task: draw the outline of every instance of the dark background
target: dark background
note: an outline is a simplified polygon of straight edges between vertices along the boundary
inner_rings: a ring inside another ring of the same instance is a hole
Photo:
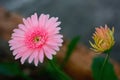
[[[61,32],[64,36],[65,38],[70,39],[71,39],[76,36],[80,35],[81,37],[81,43],[87,46],[88,47],[90,47],[89,42],[89,40],[91,40],[92,33],[95,31],[95,27],[102,26],[106,25],[107,23],[110,28],[113,26],[115,27],[115,40],[116,42],[114,47],[111,53],[111,57],[120,62],[120,25],[120,0],[0,0],[0,6],[1,6],[12,12],[14,12],[23,16],[23,17],[27,17],[31,15],[36,12],[40,15],[42,13],[49,14],[52,16],[59,17],[59,19],[62,23],[61,25],[62,29]]]

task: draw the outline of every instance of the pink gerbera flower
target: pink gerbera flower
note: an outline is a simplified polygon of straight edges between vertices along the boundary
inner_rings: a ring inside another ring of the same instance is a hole
[[[48,59],[52,59],[52,55],[55,55],[57,50],[58,51],[59,51],[59,47],[62,46],[62,41],[63,43],[62,37],[63,37],[60,33],[59,35],[59,30],[62,28],[58,27],[60,24],[61,23],[56,20],[58,20],[57,16],[55,19],[55,17],[49,18],[49,15],[47,15],[41,14],[39,18],[38,17],[36,13],[30,17],[26,18],[28,19],[23,19],[23,24],[19,24],[18,27],[18,29],[13,29],[14,33],[13,33],[11,38],[13,38],[9,41],[9,45],[11,46],[10,50],[13,50],[13,54],[15,57],[15,59],[17,59],[21,58],[21,63],[23,64],[27,58],[29,63],[31,63],[33,60],[34,62],[34,63],[37,67],[39,60],[42,64],[43,63],[45,55]]]

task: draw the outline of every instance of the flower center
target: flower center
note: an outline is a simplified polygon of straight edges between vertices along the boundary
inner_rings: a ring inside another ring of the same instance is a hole
[[[36,48],[41,48],[45,43],[47,39],[47,35],[46,31],[35,28],[35,30],[31,30],[33,31],[27,33],[26,36],[25,43],[28,48],[31,48],[36,49],[34,48],[38,49]]]
[[[38,37],[38,36],[34,38],[35,43],[38,43],[41,39],[41,37]]]

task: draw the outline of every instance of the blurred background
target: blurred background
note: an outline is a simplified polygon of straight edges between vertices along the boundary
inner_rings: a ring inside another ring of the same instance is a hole
[[[116,51],[113,53],[113,57],[117,60],[120,61],[120,53],[119,55],[120,47],[120,39],[119,35],[120,35],[119,29],[120,31],[119,25],[120,27],[120,4],[119,6],[120,1],[118,0],[112,1],[114,0],[94,0],[90,1],[86,0],[71,0],[67,1],[61,0],[6,0],[0,0],[0,6],[12,12],[19,14],[24,17],[27,17],[36,12],[39,14],[43,13],[48,14],[49,14],[52,16],[59,17],[59,19],[62,23],[61,26],[62,28],[61,33],[64,34],[64,37],[70,39],[74,37],[74,36],[81,35],[81,40],[85,45],[89,46],[89,44],[88,40],[90,40],[93,32],[94,32],[95,29],[94,28],[99,26],[103,26],[106,24],[108,24],[109,27],[115,27],[115,31],[116,45],[117,45],[114,51]],[[117,55],[116,58],[114,56]]]
[[[120,49],[119,50],[120,46],[120,27],[120,4],[119,6],[120,1],[118,0],[112,1],[114,0],[94,0],[90,1],[86,0],[71,0],[67,1],[63,0],[6,0],[0,0],[0,6],[10,11],[18,14],[24,17],[28,17],[29,16],[36,12],[40,15],[42,13],[49,14],[52,16],[59,17],[59,19],[62,23],[61,25],[62,29],[61,32],[64,36],[65,38],[70,39],[74,37],[74,36],[81,35],[81,43],[82,41],[85,45],[89,46],[89,44],[88,40],[91,40],[92,33],[95,31],[95,27],[103,26],[106,24],[108,24],[109,27],[115,27],[115,33],[116,47],[114,51],[113,53],[112,51],[112,57],[119,61],[120,61],[120,53],[119,55]],[[114,56],[117,55],[116,57]]]
[[[81,39],[80,43],[84,45],[88,48],[90,47],[89,42],[92,38],[91,39],[92,34],[95,30],[95,27],[104,26],[106,23],[111,29],[114,25],[115,29],[115,40],[116,42],[114,47],[111,53],[111,56],[115,61],[120,62],[120,4],[119,6],[120,2],[119,0],[0,0],[0,7],[11,13],[15,13],[15,15],[20,15],[20,19],[22,17],[27,17],[35,13],[36,12],[40,15],[41,13],[50,14],[52,18],[52,16],[59,17],[59,21],[63,22],[62,23],[60,27],[62,27],[61,34],[63,34],[65,39],[70,40],[74,37],[76,36],[80,36],[81,38]],[[2,48],[8,43],[3,44],[4,40],[1,36],[1,40],[0,45]],[[18,20],[18,24],[20,22],[22,22]],[[2,49],[1,52],[3,51]],[[8,27],[10,27],[9,25]],[[5,41],[7,42],[7,40]],[[8,46],[7,48],[9,48]]]

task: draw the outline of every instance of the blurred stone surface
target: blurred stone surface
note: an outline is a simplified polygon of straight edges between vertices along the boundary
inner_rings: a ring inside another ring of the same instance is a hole
[[[64,69],[66,73],[70,75],[74,80],[93,80],[92,77],[91,70],[91,66],[92,60],[96,55],[90,50],[85,46],[83,45],[77,45],[77,46],[74,51],[71,57],[70,58],[70,59],[66,65]],[[21,16],[18,15],[13,13],[9,12],[2,8],[0,8],[0,31],[1,29],[0,34],[0,36],[2,36],[1,38],[7,41],[10,39],[10,35],[11,35],[13,29],[20,23],[22,23],[22,21],[20,20],[22,20]],[[60,63],[63,60],[65,53],[67,49],[67,47],[68,43],[70,42],[65,40],[62,47],[61,48],[60,52],[56,55]],[[119,64],[115,61],[112,60],[113,65],[114,63],[114,68],[116,73],[120,80],[120,64]]]

